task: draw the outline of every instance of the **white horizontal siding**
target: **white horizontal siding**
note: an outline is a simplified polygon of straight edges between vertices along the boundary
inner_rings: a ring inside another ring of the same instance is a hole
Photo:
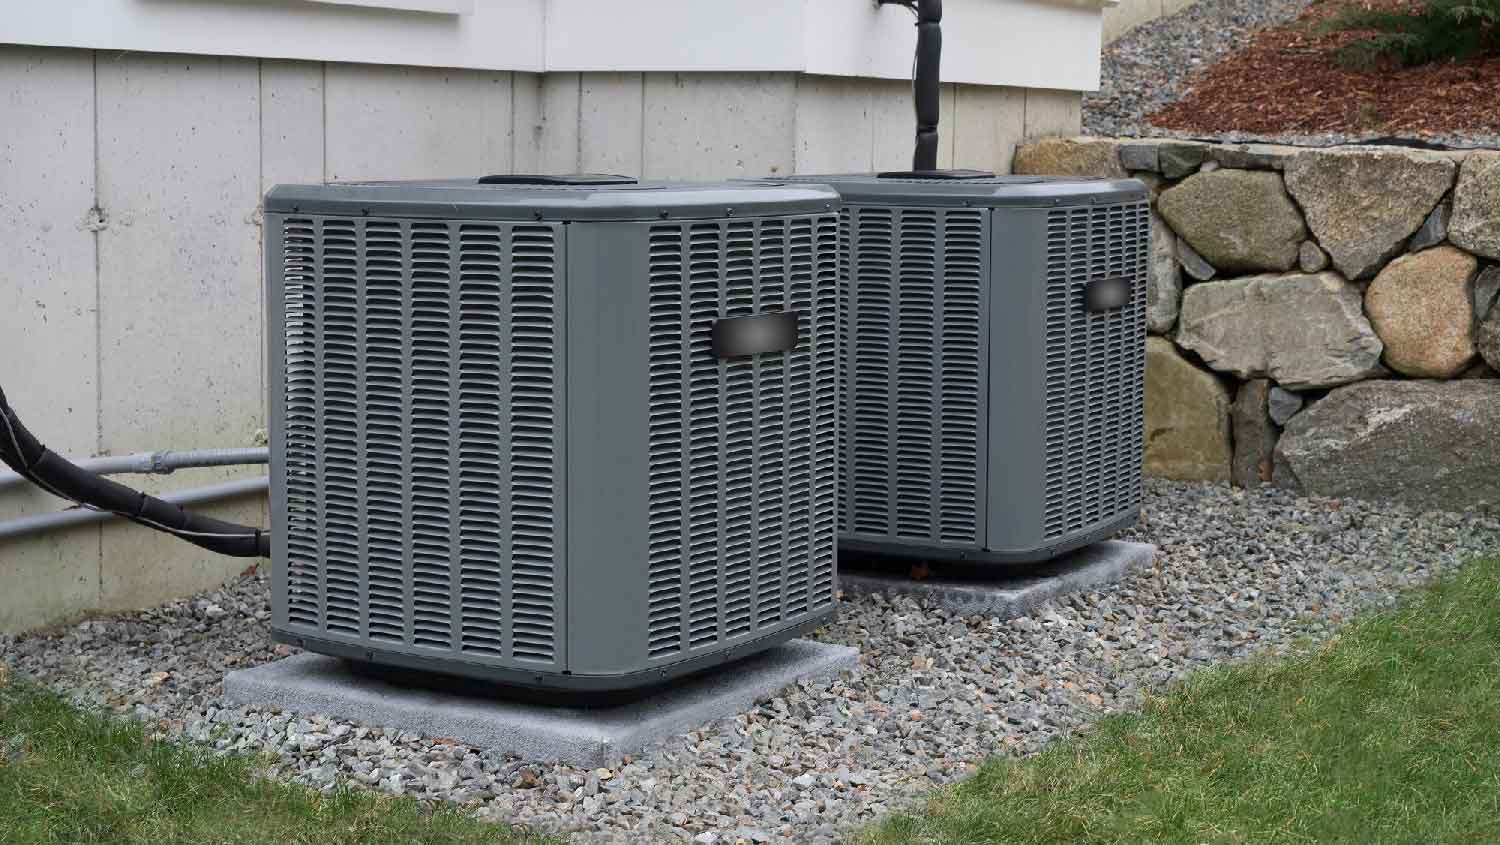
[[[183,0],[144,3],[139,0],[7,0],[0,22],[0,42],[26,45],[527,72],[788,72],[898,80],[909,79],[915,34],[910,13],[896,7],[879,8],[868,0],[476,0],[471,14],[422,13],[361,5],[295,0],[278,3]],[[1089,91],[1097,86],[1104,0],[946,0],[944,76],[948,82]]]
[[[280,3],[191,0],[164,2],[133,0],[3,0],[0,16],[0,43],[130,51],[483,69],[540,71],[544,69],[542,41],[544,0],[480,0],[473,15],[430,14],[335,4],[303,2]]]
[[[1102,22],[1101,4],[1088,0],[944,0],[944,45],[942,79],[965,84],[1094,91],[1098,86]],[[807,73],[905,80],[911,77],[915,34],[912,15],[898,8],[874,9],[870,0],[810,0],[806,36]]]

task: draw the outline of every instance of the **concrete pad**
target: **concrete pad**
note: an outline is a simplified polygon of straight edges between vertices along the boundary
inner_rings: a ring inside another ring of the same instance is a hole
[[[301,654],[262,666],[228,673],[224,681],[224,697],[238,705],[324,715],[515,754],[529,761],[565,763],[582,767],[609,766],[625,755],[717,719],[738,714],[800,679],[832,677],[859,664],[858,648],[795,639],[754,657],[680,680],[631,701],[593,707],[554,706],[496,698],[494,690],[476,692],[473,685],[411,687],[356,672],[344,661],[320,655]]]
[[[964,568],[962,577],[942,575],[941,564],[934,564],[934,575],[919,581],[902,572],[840,570],[840,583],[845,594],[851,596],[878,593],[909,596],[960,614],[990,616],[1007,619],[1026,615],[1047,600],[1122,580],[1133,570],[1150,566],[1157,548],[1149,544],[1112,540],[1090,545],[1048,563],[1032,566],[996,566],[991,569]],[[993,572],[993,577],[982,577],[974,573],[982,571]]]

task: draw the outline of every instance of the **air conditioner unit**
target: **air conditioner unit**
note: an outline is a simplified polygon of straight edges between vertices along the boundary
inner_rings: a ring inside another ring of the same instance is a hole
[[[1146,284],[1150,229],[1147,192],[1139,181],[997,176],[969,171],[797,177],[834,186],[842,195],[843,387],[840,547],[854,552],[998,563],[1043,561],[1117,532],[1137,518],[1141,503]]]
[[[819,626],[835,609],[838,197],[820,186],[639,184],[616,177],[489,177],[477,180],[277,186],[266,197],[274,544],[273,634],[281,641],[357,661],[475,677],[507,684],[588,691],[633,688],[749,654]]]

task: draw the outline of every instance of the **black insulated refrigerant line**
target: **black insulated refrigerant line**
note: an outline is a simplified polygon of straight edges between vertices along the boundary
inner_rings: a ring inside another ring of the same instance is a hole
[[[234,524],[196,514],[78,467],[44,447],[19,420],[0,389],[0,459],[14,471],[49,493],[92,509],[108,512],[226,556],[251,558],[270,557],[270,535],[261,529]]]
[[[939,139],[941,59],[943,39],[941,25],[943,15],[942,0],[879,0],[881,5],[893,4],[904,6],[914,11],[918,33],[913,84],[917,127],[913,166],[914,171],[936,171]]]

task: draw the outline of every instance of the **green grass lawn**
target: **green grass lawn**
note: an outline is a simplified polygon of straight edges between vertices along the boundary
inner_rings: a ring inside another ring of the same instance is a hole
[[[1357,620],[1338,638],[1295,655],[1202,672],[1136,713],[1108,718],[1092,731],[1030,759],[991,760],[974,778],[936,796],[918,815],[894,818],[858,837],[864,845],[904,843],[1461,843],[1500,842],[1500,560],[1486,560],[1397,609]]]
[[[1238,843],[1285,842],[1412,843],[1500,841],[1500,560],[1487,560],[1396,610],[1355,621],[1340,638],[1283,658],[1206,671],[1136,713],[1108,718],[1090,732],[1030,759],[991,761],[976,777],[934,798],[921,815],[894,818],[858,837],[866,845],[897,843]],[[328,795],[252,777],[253,762],[148,739],[139,724],[76,710],[54,694],[0,679],[0,843],[291,843],[522,842],[508,829],[476,822],[458,809],[352,791]]]
[[[253,760],[216,757],[203,750],[148,740],[140,724],[80,711],[52,693],[0,679],[0,843],[107,843],[111,845],[167,845],[177,843],[513,843],[525,840],[503,827],[481,823],[454,806],[435,809],[415,801],[346,790],[327,797],[308,789],[252,777]]]

